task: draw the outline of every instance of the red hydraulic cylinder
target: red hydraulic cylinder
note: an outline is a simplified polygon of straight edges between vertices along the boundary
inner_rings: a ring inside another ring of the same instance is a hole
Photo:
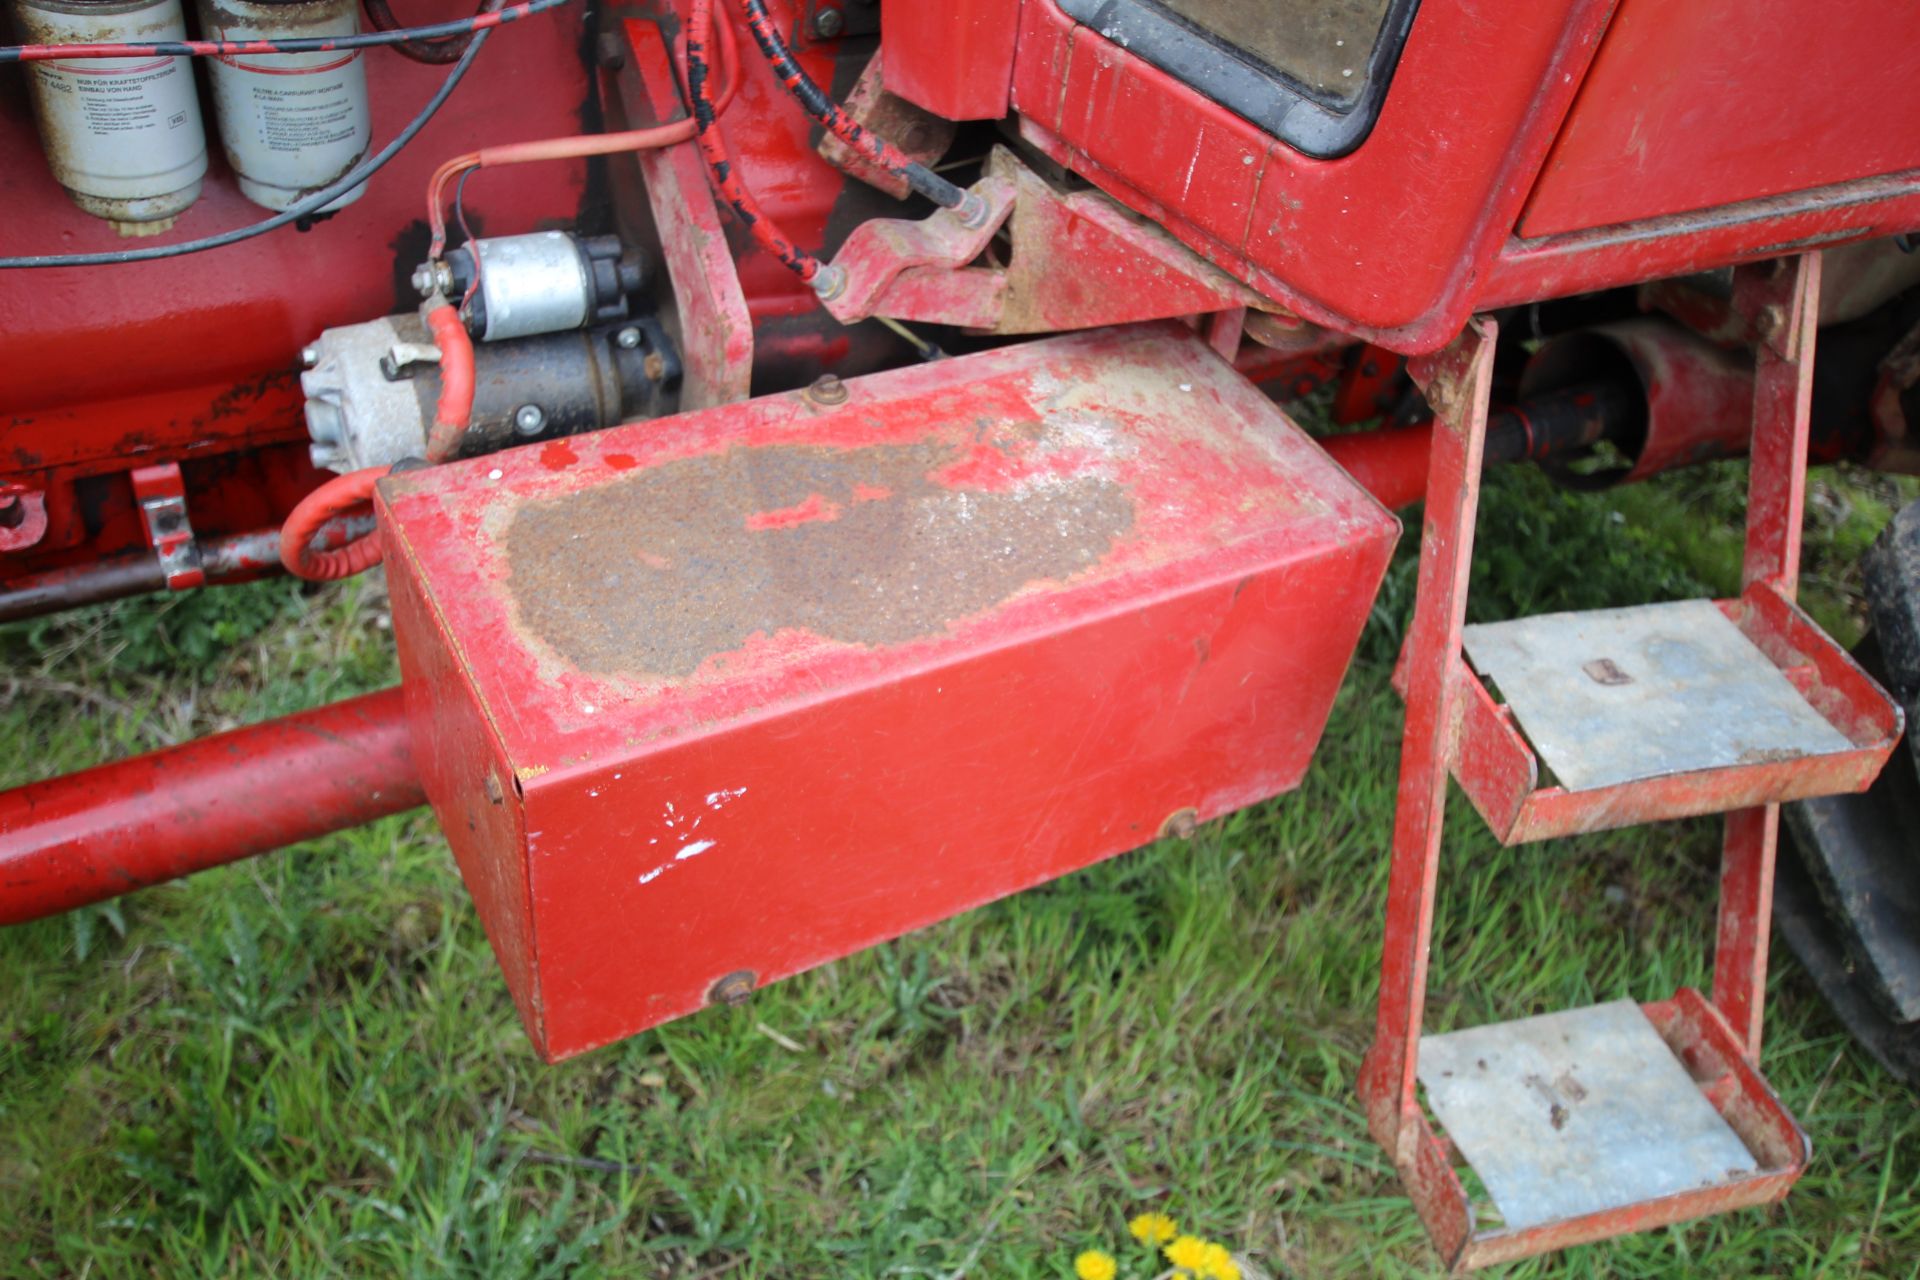
[[[426,801],[411,752],[399,687],[185,743],[161,751],[0,792],[0,926],[37,919],[419,806]]]

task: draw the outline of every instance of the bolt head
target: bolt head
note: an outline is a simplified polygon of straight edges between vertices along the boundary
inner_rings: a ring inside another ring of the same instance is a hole
[[[452,272],[445,262],[425,262],[418,266],[411,277],[413,285],[423,298],[428,298],[437,293],[443,293],[452,288]]]
[[[619,330],[615,337],[615,341],[620,348],[627,350],[633,350],[642,345],[643,335],[637,327],[628,327]]]
[[[830,7],[822,7],[816,11],[813,21],[814,32],[819,38],[830,39],[839,36],[845,28],[844,16],[838,8]]]
[[[846,402],[849,394],[845,384],[836,375],[830,373],[822,375],[812,383],[807,392],[808,398],[821,405],[836,405]]]
[[[709,989],[709,1002],[738,1007],[750,998],[757,980],[755,972],[748,970],[740,970],[728,974],[715,981]]]
[[[529,436],[537,434],[546,426],[546,417],[543,410],[538,405],[528,404],[518,408],[515,412],[513,421],[515,429],[518,433]]]
[[[1197,812],[1191,807],[1178,810],[1168,815],[1159,829],[1158,839],[1191,839],[1198,829]]]
[[[321,361],[321,352],[317,345],[308,345],[301,350],[301,360],[303,368],[310,370],[315,368]]]

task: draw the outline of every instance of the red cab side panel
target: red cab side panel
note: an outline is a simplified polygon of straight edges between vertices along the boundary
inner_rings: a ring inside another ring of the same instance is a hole
[[[1869,0],[1623,0],[1525,210],[1519,233],[1537,237],[1714,207],[1920,167],[1920,41],[1914,9]]]
[[[1477,268],[1507,236],[1593,54],[1614,0],[1487,0],[1421,5],[1378,120],[1359,149],[1337,160],[1315,160],[1285,144],[1061,13],[1052,0],[1026,0],[1016,57],[1012,104],[1058,143],[1059,157],[1124,202],[1156,219],[1208,258],[1307,317],[1403,350],[1433,349],[1453,336],[1471,307]]]

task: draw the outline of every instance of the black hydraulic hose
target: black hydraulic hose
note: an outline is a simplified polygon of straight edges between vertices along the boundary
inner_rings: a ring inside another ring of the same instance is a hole
[[[685,46],[688,97],[696,127],[695,140],[722,197],[759,244],[818,291],[835,285],[845,277],[794,243],[769,219],[739,178],[721,134],[707,86],[709,74],[704,52],[713,21],[727,21],[724,13],[716,19],[712,12],[713,0],[692,0]]]
[[[899,151],[892,143],[853,120],[819,86],[799,64],[779,32],[762,0],[742,0],[743,10],[754,38],[784,87],[817,123],[888,171],[905,179],[914,191],[945,208],[959,208],[966,199],[965,191]]]

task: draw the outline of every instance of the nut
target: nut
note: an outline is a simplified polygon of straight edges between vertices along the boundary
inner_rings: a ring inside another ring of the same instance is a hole
[[[831,7],[822,7],[816,11],[813,20],[814,35],[824,39],[831,39],[841,35],[845,26],[844,17],[839,9]]]
[[[806,391],[807,398],[820,405],[829,406],[842,404],[847,401],[849,393],[846,386],[837,375],[829,373],[820,376]]]
[[[756,982],[756,974],[750,970],[738,970],[723,976],[713,983],[708,992],[709,1002],[738,1007],[746,1002],[753,992]]]
[[[414,286],[423,298],[450,291],[453,287],[452,270],[443,260],[421,263],[415,270],[411,278]]]
[[[619,330],[615,337],[615,341],[620,348],[627,350],[637,349],[642,343],[643,336],[639,328],[630,326]]]
[[[515,412],[513,420],[515,430],[518,434],[531,437],[540,433],[546,426],[547,420],[543,410],[536,404],[527,404],[519,407]]]

